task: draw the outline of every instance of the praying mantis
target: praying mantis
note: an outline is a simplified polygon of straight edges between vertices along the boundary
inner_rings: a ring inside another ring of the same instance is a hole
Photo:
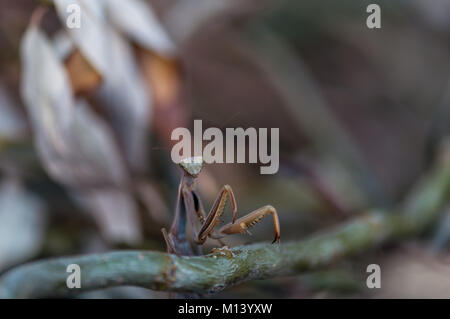
[[[280,237],[280,228],[278,216],[276,209],[270,205],[264,206],[244,216],[237,219],[237,206],[235,196],[232,189],[229,185],[224,185],[207,216],[198,193],[194,189],[194,183],[203,167],[203,159],[199,156],[187,158],[183,160],[179,164],[183,170],[183,175],[180,182],[178,190],[176,209],[173,223],[168,233],[164,227],[162,231],[167,247],[168,253],[180,255],[195,255],[200,253],[199,247],[209,238],[216,239],[223,245],[222,238],[228,235],[239,234],[244,232],[248,232],[249,228],[253,227],[265,217],[271,215],[273,219],[275,237],[272,243],[279,243]],[[230,199],[233,216],[231,223],[226,224],[216,232],[214,230],[219,222],[222,215],[228,198]],[[186,237],[186,221],[187,219],[192,227],[194,235],[194,240],[198,250],[195,254]]]

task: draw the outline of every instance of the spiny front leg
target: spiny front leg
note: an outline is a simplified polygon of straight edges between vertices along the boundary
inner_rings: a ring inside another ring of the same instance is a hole
[[[233,213],[232,222],[233,223],[235,222],[237,214],[237,207],[235,197],[231,187],[228,185],[224,185],[220,193],[210,211],[206,219],[197,235],[195,240],[197,244],[202,244],[206,241],[207,237],[211,234],[214,228],[220,220],[220,218],[223,213],[224,209],[228,196],[230,197],[231,204]]]
[[[263,218],[268,215],[272,215],[273,219],[274,227],[275,237],[272,243],[277,242],[279,243],[280,237],[280,229],[277,211],[273,206],[267,205],[252,212],[240,218],[234,223],[230,223],[222,227],[219,231],[219,235],[229,235],[242,233],[246,231],[250,228],[254,226]]]
[[[206,216],[203,204],[201,199],[198,194],[194,191],[192,191],[192,193],[194,200],[195,207],[197,214],[198,217],[201,224],[202,226],[205,222]],[[226,246],[224,242],[220,239],[219,238],[215,238],[222,246]],[[212,237],[212,233],[211,233],[207,236]],[[197,236],[194,238],[198,238],[198,236]]]

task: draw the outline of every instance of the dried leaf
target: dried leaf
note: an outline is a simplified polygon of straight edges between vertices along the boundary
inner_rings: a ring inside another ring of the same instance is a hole
[[[118,186],[122,186],[128,184],[128,175],[120,154],[113,138],[112,133],[106,123],[91,110],[85,101],[81,100],[76,103],[74,126],[73,127],[73,156],[70,162],[73,166],[80,162],[78,173],[87,184],[94,184],[99,183],[114,184]]]
[[[180,93],[181,87],[181,72],[178,64],[175,60],[162,57],[147,51],[141,52],[143,68],[150,87],[153,93],[153,100],[156,106],[166,107],[175,100],[176,100]]]
[[[116,240],[133,242],[140,238],[140,229],[135,204],[129,195],[115,189],[115,187],[124,188],[128,183],[128,173],[109,127],[103,120],[92,111],[84,100],[74,101],[68,77],[62,63],[57,57],[45,35],[33,25],[26,33],[22,46],[23,77],[22,82],[22,92],[25,103],[30,114],[36,139],[37,148],[43,163],[50,175],[58,181],[76,189],[92,189],[87,198],[93,197],[94,204],[90,206],[107,238]],[[113,230],[109,229],[118,221],[120,225],[114,226]]]
[[[74,50],[68,57],[65,62],[66,69],[69,75],[70,81],[75,95],[89,93],[98,88],[102,80],[101,76],[84,57],[79,50]]]
[[[160,55],[168,57],[173,56],[175,52],[175,46],[164,28],[158,20],[151,7],[141,0],[130,0],[126,1],[120,0],[107,0],[108,16],[116,27],[143,47]]]
[[[81,28],[67,28],[67,32],[71,35],[76,46],[92,66],[98,70],[104,81],[100,89],[99,94],[113,127],[116,132],[129,164],[136,172],[142,170],[146,167],[147,141],[147,134],[151,116],[151,100],[147,92],[138,67],[135,61],[132,47],[126,40],[110,23],[106,9],[110,1],[62,0],[54,0],[59,15],[64,22],[68,16],[66,9],[69,4],[77,4],[82,8]],[[130,10],[128,5],[126,10]]]
[[[146,167],[147,157],[147,136],[152,112],[151,101],[140,72],[134,58],[133,52],[131,46],[126,42],[124,38],[113,30],[107,33],[109,48],[109,53],[108,57],[111,67],[106,74],[104,84],[99,91],[99,95],[107,108],[114,130],[116,131],[129,164],[136,171],[142,170]]]
[[[58,14],[65,25],[71,13],[67,11],[68,6],[73,5],[78,5],[81,9],[81,13],[80,18],[81,28],[69,28],[67,29],[77,46],[90,63],[103,75],[111,66],[108,59],[104,58],[108,55],[108,45],[107,43],[108,37],[104,36],[107,29],[105,23],[103,1],[75,0],[53,0]]]
[[[35,27],[31,27],[27,32],[23,42],[22,51],[23,68],[22,91],[24,100],[31,117],[39,153],[50,174],[57,180],[71,186],[103,184],[123,184],[126,180],[125,169],[111,133],[105,123],[90,110],[85,103],[79,102],[76,108],[68,78],[63,66],[54,53],[47,38]]]
[[[35,26],[31,26],[26,32],[22,42],[21,52],[22,56],[22,82],[21,84],[22,96],[31,118],[31,122],[39,144],[46,143],[45,147],[50,152],[56,155],[63,156],[70,152],[70,148],[67,144],[70,139],[70,129],[72,124],[73,112],[73,98],[68,77],[65,72],[63,67],[56,57],[48,40],[42,32],[38,30]],[[41,155],[46,156],[41,151]]]
[[[94,90],[101,84],[102,77],[95,67],[89,62],[81,52],[81,51],[76,48],[69,34],[64,30],[62,30],[56,34],[53,39],[53,47],[58,60],[64,61],[65,67],[69,77],[73,91],[75,95],[91,93]]]
[[[183,80],[180,67],[176,60],[163,57],[142,49],[140,52],[140,58],[148,89],[153,92],[154,111],[152,126],[154,131],[162,141],[164,141],[170,146],[173,142],[171,139],[171,133],[176,127],[186,127],[189,116],[187,106],[184,102],[183,91]]]

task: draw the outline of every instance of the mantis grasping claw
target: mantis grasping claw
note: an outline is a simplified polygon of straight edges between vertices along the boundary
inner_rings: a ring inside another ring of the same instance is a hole
[[[279,242],[280,236],[280,227],[277,213],[275,208],[269,205],[260,208],[236,220],[237,214],[237,207],[235,197],[231,187],[228,184],[223,187],[207,216],[205,216],[205,212],[200,198],[193,188],[194,181],[202,169],[203,163],[202,157],[192,157],[183,160],[180,164],[184,173],[179,185],[176,210],[174,220],[169,233],[163,228],[162,230],[167,246],[169,253],[174,253],[182,255],[192,255],[194,254],[185,236],[186,224],[186,217],[190,223],[194,232],[194,241],[197,245],[201,245],[206,241],[208,237],[219,240],[227,235],[243,233],[255,225],[263,218],[268,215],[272,215],[273,219],[275,236],[273,242]],[[213,230],[220,221],[228,196],[230,199],[233,213],[232,222],[222,226],[216,234]],[[197,219],[200,221],[201,226],[198,230],[198,224]]]

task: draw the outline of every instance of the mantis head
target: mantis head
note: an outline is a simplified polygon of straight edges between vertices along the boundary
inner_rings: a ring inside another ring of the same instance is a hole
[[[183,159],[179,164],[185,172],[189,175],[193,177],[197,177],[201,170],[203,165],[203,158],[200,156],[194,156],[196,157],[191,157]]]

